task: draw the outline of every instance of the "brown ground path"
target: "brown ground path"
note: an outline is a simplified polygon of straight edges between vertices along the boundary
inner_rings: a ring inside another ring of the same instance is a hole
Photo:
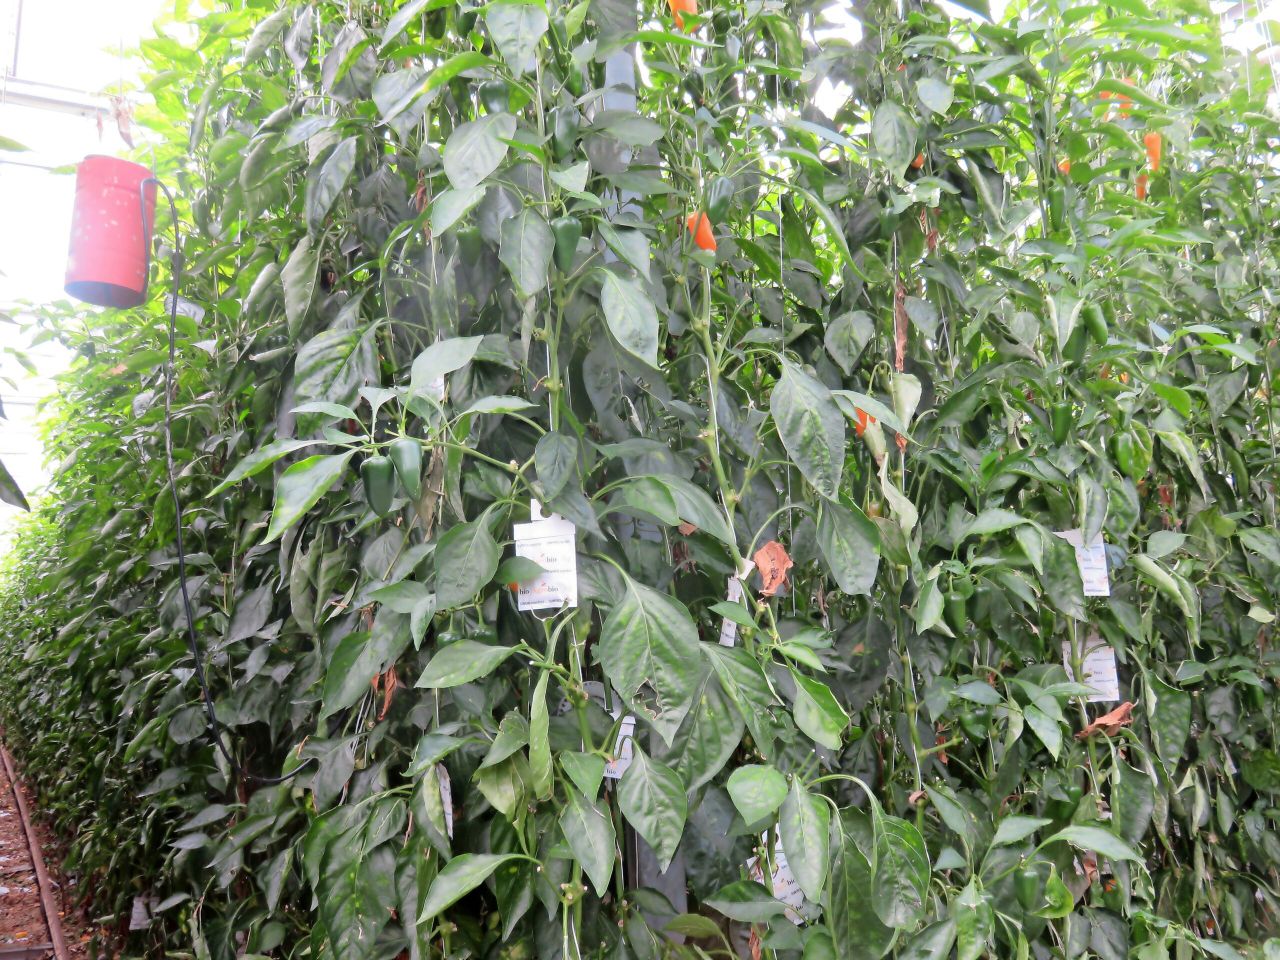
[[[52,938],[46,923],[37,877],[22,820],[4,763],[0,759],[0,960],[6,956],[19,956],[18,949],[52,943]],[[46,826],[40,822],[31,793],[19,782],[50,879],[53,897],[57,905],[58,921],[71,960],[82,960],[88,956],[89,926],[69,909],[75,893],[61,874],[58,851]],[[42,956],[51,958],[55,955],[50,948]]]

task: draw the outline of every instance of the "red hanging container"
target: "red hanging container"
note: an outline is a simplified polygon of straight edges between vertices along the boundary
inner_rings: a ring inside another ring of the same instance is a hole
[[[92,304],[120,308],[135,307],[145,302],[150,243],[153,231],[156,203],[156,187],[146,166],[112,157],[94,155],[85,158],[78,167],[65,291],[73,297]]]

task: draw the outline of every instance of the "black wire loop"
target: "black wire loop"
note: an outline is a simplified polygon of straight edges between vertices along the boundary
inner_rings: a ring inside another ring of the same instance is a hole
[[[167,328],[168,338],[168,352],[164,370],[164,434],[167,476],[175,511],[175,543],[177,552],[179,587],[186,623],[187,639],[206,710],[209,731],[216,747],[238,778],[264,785],[282,784],[297,776],[315,758],[309,758],[289,773],[274,777],[265,777],[250,773],[241,766],[226,745],[208,684],[194,624],[194,615],[187,585],[186,566],[183,532],[183,508],[178,492],[172,442],[171,396],[173,388],[173,372],[176,356],[176,320],[183,265],[178,218],[174,198],[166,184],[154,177],[149,177],[140,182],[140,200],[142,213],[143,241],[146,247],[145,283],[150,274],[151,256],[150,230],[147,220],[146,186],[152,183],[163,193],[169,206],[174,234],[174,249],[171,264],[172,284]]]

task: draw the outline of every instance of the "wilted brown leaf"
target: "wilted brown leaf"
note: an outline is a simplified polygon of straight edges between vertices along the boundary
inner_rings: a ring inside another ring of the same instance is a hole
[[[793,566],[793,562],[784,547],[778,541],[768,541],[754,555],[754,560],[761,577],[761,594],[765,596],[775,596],[781,588],[787,584],[787,571]]]

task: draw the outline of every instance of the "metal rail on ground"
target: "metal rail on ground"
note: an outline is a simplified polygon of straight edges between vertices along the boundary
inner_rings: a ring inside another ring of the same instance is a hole
[[[42,908],[51,942],[47,944],[0,948],[0,960],[36,960],[52,948],[56,960],[70,960],[50,879],[34,829],[23,793],[19,788],[13,761],[6,748],[0,743],[0,759],[15,799],[37,880]]]

